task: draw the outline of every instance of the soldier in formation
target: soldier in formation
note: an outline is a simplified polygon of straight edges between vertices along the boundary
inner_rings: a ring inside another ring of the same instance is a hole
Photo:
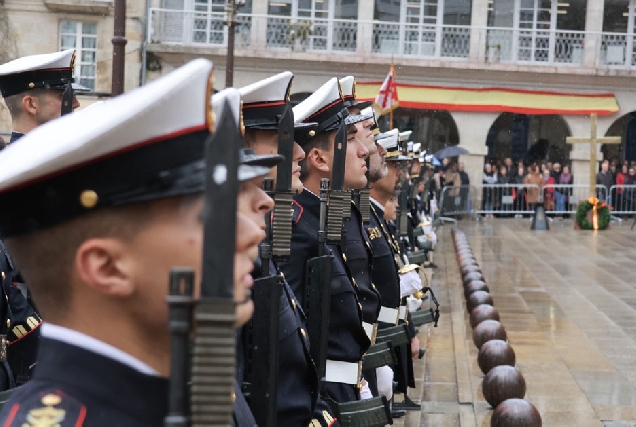
[[[17,389],[11,356],[5,365],[5,388],[14,390],[0,415],[3,426],[39,425],[45,421],[59,425],[132,426],[232,424],[239,426],[297,426],[383,425],[419,406],[407,398],[407,387],[414,387],[412,359],[422,353],[405,302],[424,287],[418,266],[408,264],[407,251],[416,251],[416,240],[393,232],[382,214],[385,205],[404,184],[402,163],[414,161],[396,130],[380,135],[373,108],[356,100],[354,76],[331,79],[293,109],[289,99],[293,74],[287,71],[239,89],[228,88],[212,96],[213,66],[208,60],[195,60],[151,84],[69,115],[78,105],[72,75],[73,55],[62,53],[23,58],[0,67],[0,88],[13,117],[15,139],[0,155],[0,199],[8,208],[0,212],[0,233],[14,259],[2,248],[9,266],[2,265],[7,328],[25,316],[11,304],[27,306],[25,336],[35,337],[32,351],[40,344],[33,378]],[[213,398],[200,391],[215,378],[206,367],[220,363],[232,374]],[[3,276],[17,273],[14,261],[26,278],[28,294]],[[228,354],[216,336],[235,336],[237,347]],[[35,361],[35,352],[15,358],[17,364]],[[391,404],[394,390],[404,394],[404,402]],[[224,250],[231,241],[234,254]]]

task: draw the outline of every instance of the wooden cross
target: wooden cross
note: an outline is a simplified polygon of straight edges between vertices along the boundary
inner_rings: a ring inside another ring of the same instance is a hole
[[[596,158],[597,150],[597,143],[604,144],[618,144],[622,142],[622,137],[605,137],[597,138],[597,114],[593,112],[590,116],[591,126],[591,134],[590,138],[576,137],[567,137],[565,142],[569,144],[582,143],[590,144],[590,197],[596,197],[596,176],[597,162]]]

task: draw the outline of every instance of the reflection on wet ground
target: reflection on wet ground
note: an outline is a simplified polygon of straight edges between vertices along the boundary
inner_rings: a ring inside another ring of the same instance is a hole
[[[517,358],[517,366],[527,381],[527,398],[540,410],[545,426],[636,426],[636,232],[629,229],[630,222],[602,232],[574,231],[571,221],[554,220],[548,232],[532,232],[528,220],[495,220],[485,222],[460,222],[459,226],[466,234],[484,275]],[[483,375],[477,366],[477,351],[472,342],[470,326],[465,308],[461,278],[456,262],[450,233],[448,225],[437,231],[441,242],[437,250],[436,293],[446,309],[438,327],[421,331],[420,340],[428,338],[426,362],[423,369],[421,426],[490,426],[491,409],[484,399],[481,390]]]

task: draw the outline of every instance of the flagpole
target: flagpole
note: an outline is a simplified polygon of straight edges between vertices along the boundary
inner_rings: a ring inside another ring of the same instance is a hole
[[[392,109],[391,107],[389,120],[390,120],[389,126],[389,130],[393,129],[393,107]],[[392,56],[391,65],[390,70],[395,80],[395,73],[393,59],[393,54]]]

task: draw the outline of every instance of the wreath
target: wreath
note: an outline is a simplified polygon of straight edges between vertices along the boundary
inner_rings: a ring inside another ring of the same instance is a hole
[[[589,199],[579,204],[576,214],[576,223],[582,230],[604,230],[609,226],[611,218],[610,211],[611,207],[604,202],[594,197],[590,197]]]

